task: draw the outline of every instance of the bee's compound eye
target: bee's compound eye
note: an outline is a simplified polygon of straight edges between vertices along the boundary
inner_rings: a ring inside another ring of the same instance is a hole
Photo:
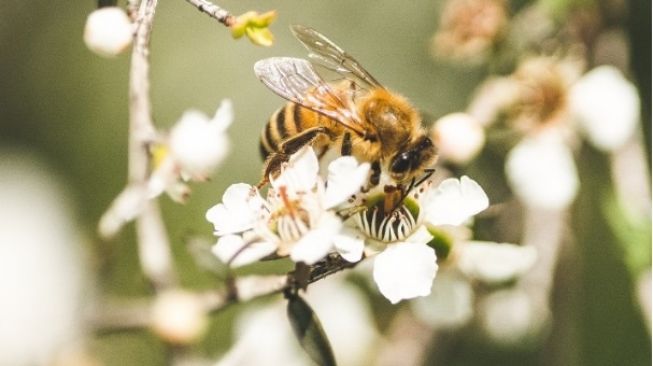
[[[391,172],[395,174],[400,173],[404,173],[410,169],[411,163],[411,152],[404,152],[395,156],[391,164]]]

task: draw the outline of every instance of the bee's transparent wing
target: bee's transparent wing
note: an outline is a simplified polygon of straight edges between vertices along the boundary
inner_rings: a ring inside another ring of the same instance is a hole
[[[255,75],[270,89],[285,99],[322,114],[342,124],[360,135],[364,135],[365,131],[361,126],[360,120],[353,101],[345,95],[332,87],[317,74],[308,60],[286,57],[274,57],[258,61],[254,66]]]
[[[299,25],[292,25],[291,29],[296,38],[309,50],[309,56],[325,67],[338,73],[349,79],[353,79],[363,85],[369,87],[383,88],[383,86],[370,74],[350,55],[322,34],[312,28]]]

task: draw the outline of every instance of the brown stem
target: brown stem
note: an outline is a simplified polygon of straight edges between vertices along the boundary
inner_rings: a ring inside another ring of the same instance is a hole
[[[128,174],[129,184],[145,184],[148,178],[149,155],[146,147],[153,139],[156,131],[151,117],[151,109],[149,75],[149,47],[150,39],[157,0],[142,0],[137,16],[135,37],[131,61],[129,92],[129,116],[130,120],[129,139],[129,161]],[[158,204],[155,200],[150,200],[136,221],[140,260],[144,273],[155,287],[159,288],[169,286],[175,282],[170,245],[163,222]]]
[[[196,7],[199,11],[204,13],[215,19],[229,28],[236,21],[235,17],[228,11],[206,0],[185,0],[190,4]]]

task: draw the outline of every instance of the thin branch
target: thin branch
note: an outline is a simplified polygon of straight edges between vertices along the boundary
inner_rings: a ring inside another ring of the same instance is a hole
[[[129,163],[128,184],[144,184],[148,178],[149,157],[147,149],[148,143],[153,140],[156,131],[151,117],[151,111],[149,75],[149,48],[150,38],[157,0],[142,0],[137,17],[135,39],[132,53],[129,92],[130,102]],[[136,221],[140,263],[144,272],[156,287],[164,287],[172,284],[175,280],[169,243],[158,204],[155,200],[150,200]]]
[[[245,302],[258,298],[281,293],[290,290],[297,290],[297,284],[293,271],[286,275],[258,276],[245,276],[236,279],[225,288],[196,293],[207,313],[217,313],[234,304]],[[98,335],[142,329],[149,326],[150,312],[152,308],[152,299],[138,299],[134,300],[122,300],[100,309],[90,319]],[[361,262],[351,263],[344,260],[336,254],[332,255],[310,267],[308,283],[313,283],[345,269],[354,267]],[[119,302],[123,307],[116,306]]]
[[[235,17],[228,11],[206,0],[185,0],[190,4],[196,7],[199,11],[204,13],[215,19],[229,28],[235,21]]]

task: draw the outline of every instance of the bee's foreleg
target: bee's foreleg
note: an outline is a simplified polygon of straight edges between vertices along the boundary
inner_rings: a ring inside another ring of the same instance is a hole
[[[371,165],[371,173],[370,178],[367,184],[362,190],[363,193],[367,192],[374,187],[375,187],[379,184],[380,180],[381,172],[381,166],[379,161],[374,161]]]
[[[352,146],[351,135],[349,132],[345,132],[343,136],[341,148],[341,155],[344,156],[348,156],[352,154]]]

